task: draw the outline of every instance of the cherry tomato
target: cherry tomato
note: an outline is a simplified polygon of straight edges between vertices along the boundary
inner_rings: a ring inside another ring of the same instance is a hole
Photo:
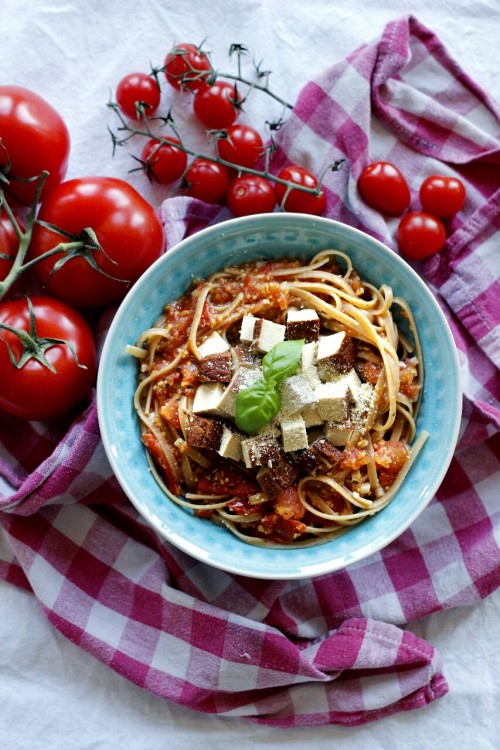
[[[235,217],[269,212],[273,211],[276,201],[275,193],[273,185],[266,179],[258,175],[243,175],[233,180],[227,193],[226,200],[228,206]]]
[[[117,102],[122,112],[130,118],[138,120],[142,119],[142,115],[137,108],[137,104],[142,104],[148,116],[154,114],[160,103],[161,94],[159,86],[153,77],[143,73],[131,73],[124,77],[119,83],[116,90],[116,96]]]
[[[148,141],[143,149],[141,157],[146,166],[146,171],[149,177],[153,179],[160,184],[168,184],[173,182],[181,177],[185,170],[187,165],[187,154],[173,144],[180,144],[180,140],[170,137],[166,139],[169,143],[160,143],[153,139]]]
[[[193,108],[196,115],[200,121],[206,128],[213,129],[222,129],[230,127],[237,119],[241,106],[242,99],[238,92],[236,84],[216,81],[214,84],[199,89],[194,97],[193,104]]]
[[[38,181],[28,183],[16,182],[14,177],[27,178],[38,176],[45,170],[50,172],[45,184],[44,193],[59,183],[65,177],[70,149],[70,141],[68,129],[58,112],[44,99],[30,90],[18,86],[0,85],[0,170],[5,170],[10,161],[10,169],[7,175],[10,181],[6,189],[7,193],[21,203],[30,205],[35,197]]]
[[[31,300],[35,322],[36,335],[41,338],[61,339],[68,343],[55,343],[45,348],[44,354],[54,371],[34,358],[29,359],[18,369],[11,363],[7,343],[11,348],[15,361],[19,362],[23,349],[20,339],[13,333],[1,328],[2,323],[26,332],[30,332],[30,311],[26,298],[0,303],[0,409],[16,417],[26,420],[39,420],[52,419],[63,414],[81,402],[95,382],[97,367],[96,349],[91,329],[80,313],[64,303],[51,297],[35,296]]]
[[[179,90],[194,92],[204,85],[212,70],[211,64],[207,54],[191,43],[179,43],[166,56],[164,64],[164,68],[167,81],[175,88]]]
[[[192,163],[188,169],[185,178],[187,187],[186,194],[211,204],[216,204],[221,202],[225,197],[230,181],[229,171],[224,165],[201,158],[196,158]]]
[[[0,281],[4,280],[12,267],[19,245],[19,241],[12,224],[10,220],[6,214],[2,213],[0,215]]]
[[[82,231],[89,227],[94,230],[102,249],[89,249],[89,259],[98,266],[96,270],[81,256],[71,257],[57,268],[57,264],[65,255],[58,253],[37,263],[34,267],[38,279],[49,293],[77,307],[85,308],[96,307],[121,299],[130,287],[163,252],[164,240],[162,225],[154,209],[127,182],[111,177],[86,177],[62,183],[49,193],[41,205],[37,220],[47,222],[75,236],[81,236]],[[37,224],[34,229],[30,249],[30,258],[38,257],[59,243],[69,241],[62,236]]]
[[[227,129],[227,137],[218,139],[216,143],[219,155],[223,160],[242,167],[253,168],[261,155],[263,151],[263,141],[258,131],[251,127],[243,124],[235,124]]]
[[[446,234],[445,229],[441,221],[434,215],[430,213],[422,211],[416,211],[406,214],[400,221],[397,232],[397,240],[399,248],[402,254],[409,258],[417,260],[426,258],[440,251],[444,246],[446,239]]]
[[[275,189],[276,199],[279,206],[285,211],[319,215],[324,211],[326,204],[326,199],[323,191],[317,195],[298,190],[292,188],[285,198],[288,189],[286,185],[275,183]],[[318,184],[317,180],[311,172],[304,168],[296,165],[288,165],[279,172],[278,177],[289,182],[311,188],[316,188]]]
[[[420,188],[419,195],[423,209],[432,213],[441,218],[450,218],[463,208],[466,198],[466,191],[464,185],[458,178],[438,175],[432,175],[425,179]]]
[[[405,178],[398,168],[388,162],[378,161],[370,164],[363,170],[358,180],[358,188],[364,201],[373,208],[385,213],[395,215],[402,214],[409,204],[410,200],[410,191]]]

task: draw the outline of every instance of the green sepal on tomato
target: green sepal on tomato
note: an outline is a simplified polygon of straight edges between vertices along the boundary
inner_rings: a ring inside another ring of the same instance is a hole
[[[180,91],[188,91],[195,92],[206,84],[212,73],[212,67],[208,55],[199,47],[190,43],[180,43],[170,50],[165,59],[164,64],[164,70],[166,79],[171,86]]]
[[[141,161],[145,172],[150,180],[165,185],[174,182],[182,176],[187,166],[187,154],[181,150],[179,138],[169,137],[162,142],[152,139],[148,140],[143,149],[141,156]]]
[[[259,132],[254,128],[244,124],[236,123],[225,130],[216,141],[217,150],[220,158],[229,163],[238,167],[254,168],[264,151],[264,146],[262,138]]]
[[[44,222],[62,230],[76,240],[81,239],[82,249],[73,251],[69,254],[57,253],[39,261],[34,266],[36,276],[46,292],[78,308],[93,308],[121,300],[131,286],[164,251],[164,237],[162,224],[155,210],[131,185],[117,178],[96,176],[70,180],[59,185],[47,194],[42,202],[33,234],[29,252],[30,261],[40,257],[60,243],[68,243],[67,237],[37,222]],[[94,247],[86,230],[92,229],[99,246]]]
[[[70,139],[69,132],[61,116],[47,101],[37,94],[23,87],[10,85],[0,85],[0,170],[5,173],[10,184],[3,186],[7,194],[22,204],[31,205],[34,201],[39,180],[31,178],[38,178],[44,170],[49,173],[44,190],[48,191],[64,179],[66,173],[70,148]]]
[[[61,416],[81,403],[94,385],[97,371],[97,360],[95,342],[91,329],[81,314],[68,305],[54,298],[40,295],[31,298],[31,310],[27,297],[0,303],[0,409],[13,416],[25,420],[49,420]],[[16,333],[2,327],[7,326],[26,333],[24,344]]]

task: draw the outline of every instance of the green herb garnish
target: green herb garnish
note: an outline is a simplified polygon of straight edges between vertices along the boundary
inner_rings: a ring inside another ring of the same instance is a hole
[[[281,405],[281,399],[279,387],[284,380],[294,374],[300,360],[304,339],[279,342],[263,357],[263,378],[254,383],[251,387],[242,390],[237,394],[235,422],[238,428],[247,433],[254,433],[269,423],[274,416],[279,412]]]
[[[304,344],[304,339],[284,341],[275,345],[263,358],[263,376],[265,381],[269,381],[274,380],[277,384],[281,384],[284,380],[294,374],[300,360],[302,348]]]

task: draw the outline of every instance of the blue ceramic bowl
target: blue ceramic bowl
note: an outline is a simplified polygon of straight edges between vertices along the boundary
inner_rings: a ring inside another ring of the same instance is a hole
[[[230,220],[204,230],[182,241],[151,266],[130,291],[122,303],[111,325],[101,357],[97,391],[99,421],[104,447],[116,477],[130,500],[147,522],[165,539],[192,556],[212,566],[238,574],[265,579],[296,579],[317,576],[343,568],[376,552],[398,537],[422,513],[441,483],[451,460],[458,435],[461,411],[460,370],[455,346],[445,318],[429,290],[412,268],[384,245],[356,229],[335,221],[298,214],[275,213]],[[332,247],[346,251],[360,275],[376,285],[388,284],[411,305],[421,337],[425,370],[425,382],[416,431],[428,431],[429,437],[396,497],[383,511],[352,528],[335,540],[307,548],[281,550],[257,547],[242,542],[228,531],[174,504],[162,492],[149,470],[145,451],[140,441],[138,423],[132,402],[136,385],[137,361],[125,352],[126,345],[135,342],[143,330],[149,328],[160,314],[165,303],[179,297],[195,277],[204,277],[227,264],[287,255],[305,258],[311,257],[320,250]]]

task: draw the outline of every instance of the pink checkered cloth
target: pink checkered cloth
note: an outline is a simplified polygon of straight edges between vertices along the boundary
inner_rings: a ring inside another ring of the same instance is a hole
[[[191,709],[289,727],[325,724],[357,725],[432,702],[448,691],[439,656],[433,647],[403,627],[414,619],[450,607],[478,602],[498,587],[500,522],[498,501],[500,408],[497,369],[500,358],[498,256],[500,130],[498,106],[452,60],[437,38],[412,17],[389,22],[379,41],[361,48],[304,88],[286,125],[278,133],[277,163],[298,162],[319,173],[325,164],[345,157],[345,168],[325,178],[329,216],[366,230],[392,247],[395,225],[359,201],[355,183],[360,171],[370,160],[387,159],[400,165],[416,195],[423,177],[433,172],[459,175],[467,185],[468,199],[464,212],[451,221],[445,250],[418,268],[435,293],[451,325],[460,355],[464,387],[463,427],[453,462],[434,500],[412,527],[386,549],[344,570],[312,580],[276,582],[234,576],[205,566],[161,540],[141,519],[119,489],[105,457],[99,435],[94,401],[70,423],[22,424],[2,415],[0,472],[14,490],[0,500],[2,531],[0,571],[5,579],[34,592],[47,619],[67,637],[131,681],[157,695]],[[227,210],[176,197],[163,205],[168,245],[206,225],[229,217]]]

